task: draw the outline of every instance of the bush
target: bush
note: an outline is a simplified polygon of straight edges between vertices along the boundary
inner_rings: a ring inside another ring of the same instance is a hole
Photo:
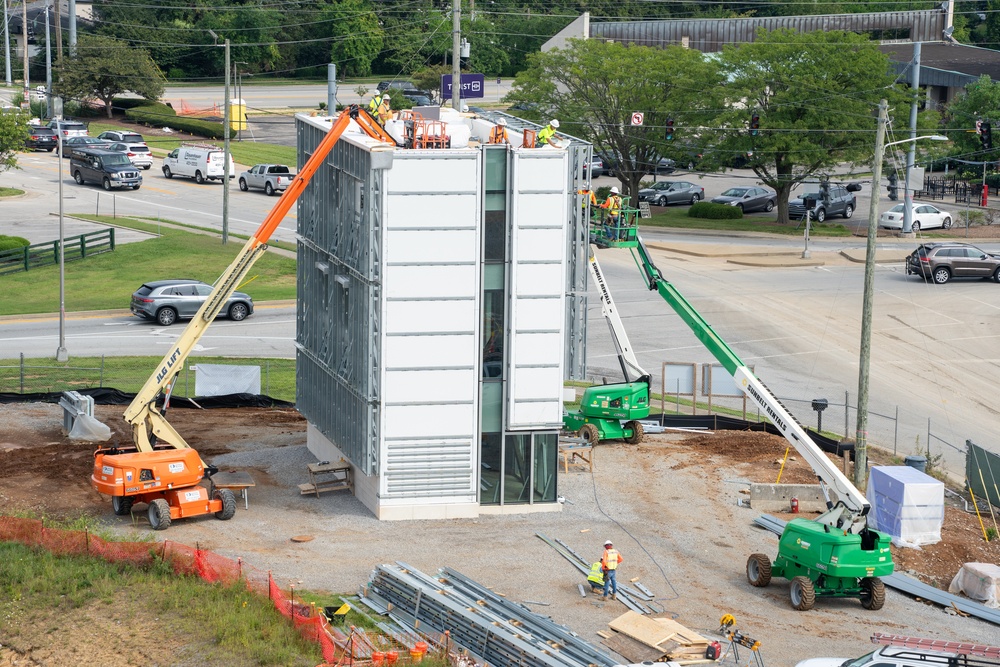
[[[123,110],[133,109],[138,107],[156,104],[156,102],[142,98],[115,98],[113,101],[113,108]]]
[[[739,219],[743,218],[743,211],[737,207],[724,204],[718,204],[707,202],[700,202],[691,206],[688,211],[688,217],[711,219]]]
[[[0,235],[0,251],[8,250],[25,247],[30,245],[29,241],[22,237]]]
[[[218,139],[223,138],[223,123],[200,119],[177,116],[175,111],[168,105],[156,102],[126,110],[126,118],[141,123],[157,127],[166,127],[207,138]],[[237,131],[230,127],[230,138],[234,138]]]

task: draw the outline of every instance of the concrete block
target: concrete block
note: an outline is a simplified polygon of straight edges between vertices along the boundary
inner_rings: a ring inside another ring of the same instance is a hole
[[[826,503],[821,491],[819,484],[778,484],[752,483],[750,489],[750,507],[756,511],[765,512],[789,512],[791,507],[791,498],[798,498],[799,512],[821,512],[826,510]],[[834,492],[830,491],[831,500],[836,502],[837,497]]]

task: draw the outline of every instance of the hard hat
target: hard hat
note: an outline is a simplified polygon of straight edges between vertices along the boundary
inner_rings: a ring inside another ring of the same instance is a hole
[[[391,98],[388,94],[384,94],[382,99],[386,101],[390,101],[391,99]]]
[[[500,118],[497,124],[500,126],[505,127],[507,126],[507,122],[505,118]]]
[[[619,194],[619,189],[617,186],[613,186],[610,191],[613,194]]]
[[[558,120],[557,119],[553,119],[550,123],[550,125],[554,128],[559,128],[560,125]]]
[[[607,541],[605,541],[604,546],[611,546],[614,544],[609,540]]]
[[[461,106],[461,110],[463,113],[469,111],[469,109],[468,105],[464,104]]]

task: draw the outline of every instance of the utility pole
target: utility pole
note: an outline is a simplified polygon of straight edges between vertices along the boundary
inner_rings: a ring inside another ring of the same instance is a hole
[[[77,43],[76,26],[76,4],[75,0],[68,0],[68,11],[70,55],[75,57],[75,48]]]
[[[56,353],[56,360],[60,362],[68,361],[68,353],[65,340],[65,281],[64,260],[65,248],[63,178],[63,136],[61,132],[56,132],[58,151],[58,163],[59,230],[59,342]]]
[[[52,67],[51,50],[49,5],[45,6],[45,19],[46,23],[45,28],[46,52],[46,118],[52,118]]]
[[[880,102],[873,165],[872,190],[869,214],[864,277],[864,288],[859,369],[859,381],[855,451],[854,485],[859,489],[866,489],[867,473],[867,437],[870,359],[871,353],[871,324],[873,307],[874,283],[874,271],[880,186],[887,119],[887,101],[883,98]]]
[[[224,119],[224,179],[222,233],[222,242],[225,246],[228,242],[228,238],[230,174],[230,138],[229,140],[231,122],[230,101],[230,41],[227,37],[224,43],[225,56]]]
[[[55,5],[56,43],[57,41],[57,66],[61,69],[63,56],[62,45],[61,16],[61,0],[56,0]]]
[[[328,64],[327,99],[327,116],[335,116],[336,104],[337,87],[336,80],[336,66],[333,62]]]
[[[910,132],[909,136],[912,141],[908,150],[904,186],[904,218],[902,234],[912,234],[913,211],[913,185],[910,181],[911,175],[915,162],[915,157],[917,129],[917,121],[920,91],[919,86],[920,78],[921,42],[914,43],[911,86],[913,97],[910,111],[909,124]]]
[[[23,0],[22,5],[22,43],[23,65],[24,73],[23,77],[24,93],[24,103],[30,111],[29,65],[28,47],[27,38],[27,4],[28,0]]]
[[[461,111],[460,97],[461,99],[461,71],[460,67],[461,31],[461,17],[460,0],[453,0],[453,33],[452,56],[452,108],[457,111]]]
[[[5,82],[7,87],[11,87],[13,82],[12,79],[9,27],[8,9],[7,0],[2,0],[3,4],[3,16],[4,24],[3,28],[4,34],[5,77]]]

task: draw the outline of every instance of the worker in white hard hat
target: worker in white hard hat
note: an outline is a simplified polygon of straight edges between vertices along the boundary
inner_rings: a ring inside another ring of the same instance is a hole
[[[377,92],[370,101],[368,105],[368,112],[373,118],[377,117],[378,110],[382,103],[382,92]]]
[[[602,599],[607,599],[609,589],[611,592],[611,599],[615,601],[617,592],[616,573],[618,568],[622,561],[622,557],[614,547],[612,542],[609,540],[604,543],[604,551],[601,561],[602,571],[604,575],[604,587]]]
[[[606,210],[605,225],[605,229],[609,240],[617,240],[620,235],[620,215],[623,204],[623,201],[617,186],[613,186],[607,199],[601,204],[600,208]]]
[[[555,147],[559,146],[554,140],[554,136],[560,124],[558,120],[554,119],[541,130],[537,133],[537,142],[540,147],[549,144]]]
[[[493,144],[510,144],[507,128],[507,122],[505,118],[500,118],[495,126],[491,130],[489,137],[488,143]]]
[[[390,119],[392,115],[391,104],[391,98],[388,94],[382,95],[381,102],[376,113],[378,123],[383,126],[385,125],[386,121]]]

